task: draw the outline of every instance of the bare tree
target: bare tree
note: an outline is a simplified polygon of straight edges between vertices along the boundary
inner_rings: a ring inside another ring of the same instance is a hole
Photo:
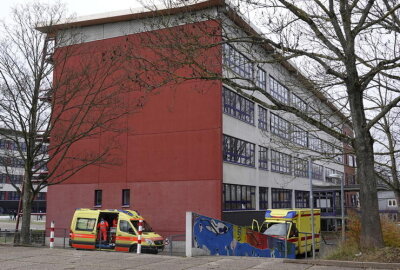
[[[176,18],[165,13],[159,13],[155,5],[147,5],[158,16],[148,28],[147,35],[143,35],[142,44],[158,55],[159,62],[150,61],[152,68],[162,70],[176,81],[191,80],[221,80],[249,99],[257,102],[267,108],[284,111],[303,120],[310,125],[328,134],[345,145],[352,145],[357,159],[357,178],[360,184],[361,219],[362,223],[361,247],[383,247],[383,242],[379,217],[374,155],[374,139],[371,134],[371,130],[400,100],[396,87],[390,87],[394,94],[378,113],[368,100],[375,96],[377,89],[374,80],[378,75],[392,79],[394,86],[398,82],[400,53],[398,44],[399,14],[400,5],[393,1],[386,0],[376,1],[330,1],[258,0],[234,1],[235,4],[227,4],[223,1],[209,1],[209,5],[223,7],[215,13],[204,11],[202,15],[189,13],[194,10],[188,5],[199,1],[183,1],[177,0],[164,3],[170,8],[180,6],[183,15],[177,19],[193,26],[190,30],[178,24]],[[287,85],[295,89],[299,83],[313,94],[301,97],[307,104],[314,104],[315,96],[323,101],[321,110],[316,108],[306,111],[295,104],[267,91],[261,81],[259,70],[265,64],[271,64],[296,78],[288,80]],[[341,133],[341,126],[332,126],[323,119],[314,117],[313,111],[321,111],[320,115],[326,115],[327,108],[347,124],[352,126],[354,137]],[[253,16],[252,22],[263,30],[258,32],[246,20],[244,14]],[[190,72],[174,72],[184,67],[190,67]],[[304,76],[289,59],[296,60]],[[225,70],[217,64],[222,57]],[[267,98],[271,103],[262,102],[260,95]],[[133,55],[132,58],[144,60],[142,56]],[[162,27],[163,31],[151,31]],[[331,105],[334,100],[337,107]],[[187,4],[188,10],[182,9]],[[211,56],[207,58],[206,50]]]
[[[399,146],[400,140],[399,126],[398,119],[400,115],[399,107],[397,105],[381,119],[374,127],[374,137],[376,140],[375,150],[376,172],[378,179],[382,183],[386,185],[389,189],[393,191],[397,202],[400,202],[400,175],[398,170],[400,154],[400,150]],[[376,81],[378,84],[379,91],[375,98],[368,101],[376,105],[376,110],[380,111],[380,110],[384,109],[388,102],[393,99],[393,91],[389,90],[391,88],[390,83],[390,79],[384,78],[377,77]]]
[[[60,3],[53,5],[35,3],[18,6],[12,10],[13,23],[3,23],[4,31],[0,45],[0,127],[0,134],[16,147],[7,151],[1,165],[5,167],[8,174],[15,174],[16,167],[22,167],[24,177],[22,186],[15,182],[11,183],[22,196],[22,213],[21,242],[27,244],[30,240],[30,220],[32,201],[43,188],[61,183],[89,165],[104,166],[114,166],[120,163],[113,154],[119,147],[115,138],[120,134],[129,130],[117,127],[116,122],[127,115],[141,110],[153,88],[145,85],[135,86],[135,92],[128,82],[132,81],[124,64],[128,58],[125,49],[114,45],[85,47],[79,44],[79,35],[68,34],[53,31],[52,25],[68,22],[64,6]],[[107,133],[107,146],[95,152],[85,149],[76,148],[77,142],[94,138]]]

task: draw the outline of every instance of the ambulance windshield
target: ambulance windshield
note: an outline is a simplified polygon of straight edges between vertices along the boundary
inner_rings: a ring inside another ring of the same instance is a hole
[[[149,224],[145,221],[143,221],[142,226],[142,232],[152,232],[152,229]],[[138,231],[139,223],[139,221],[137,220],[131,220],[132,225],[134,226],[137,231]]]
[[[282,236],[286,236],[290,223],[275,223],[271,225],[271,223],[270,222],[270,226],[265,230],[263,234],[267,235]]]

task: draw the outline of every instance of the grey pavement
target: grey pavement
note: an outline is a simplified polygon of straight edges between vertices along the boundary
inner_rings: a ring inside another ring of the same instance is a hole
[[[41,270],[50,269],[94,269],[98,270],[107,269],[129,269],[152,270],[179,270],[188,269],[195,270],[218,269],[238,270],[253,269],[278,269],[276,270],[307,269],[313,270],[322,269],[362,269],[360,268],[352,268],[345,264],[333,265],[329,266],[325,265],[315,265],[308,263],[296,263],[295,261],[269,258],[237,257],[211,256],[194,257],[190,258],[159,255],[139,254],[116,252],[64,249],[54,248],[56,249],[43,248],[0,246],[0,270],[17,269]],[[369,268],[365,264],[362,268]]]

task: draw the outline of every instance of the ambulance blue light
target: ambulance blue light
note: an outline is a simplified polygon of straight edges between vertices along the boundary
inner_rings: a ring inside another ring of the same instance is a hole
[[[289,211],[285,217],[282,218],[295,218],[297,216],[297,212],[295,211]]]
[[[271,210],[267,210],[265,214],[265,218],[271,218],[272,217],[271,214]]]

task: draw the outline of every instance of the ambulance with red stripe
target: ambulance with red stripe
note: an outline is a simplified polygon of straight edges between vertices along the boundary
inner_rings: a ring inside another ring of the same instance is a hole
[[[132,252],[136,252],[138,243],[139,229],[139,220],[143,220],[142,226],[141,249],[144,252],[157,253],[163,250],[164,246],[164,238],[154,232],[144,218],[135,211],[131,210],[120,210],[116,209],[98,210],[81,208],[76,210],[72,219],[70,230],[70,246],[74,248],[81,249],[106,250]],[[105,238],[100,230],[105,230],[100,224],[102,220],[109,224],[106,228],[107,234]]]
[[[276,237],[280,239],[286,239],[296,245],[296,254],[303,254],[312,250],[312,242],[311,209],[271,209],[266,211],[265,215],[265,219],[260,226],[257,220],[253,220],[252,229],[269,236]],[[314,209],[314,227],[315,249],[319,251],[320,245],[320,209]]]

